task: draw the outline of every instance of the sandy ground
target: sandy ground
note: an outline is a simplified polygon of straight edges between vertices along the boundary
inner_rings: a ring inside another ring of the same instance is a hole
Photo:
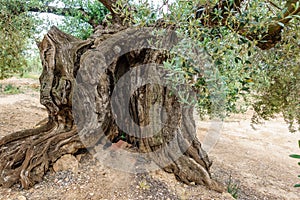
[[[286,124],[280,117],[260,125],[255,125],[255,129],[250,125],[251,111],[247,114],[232,116],[222,124],[209,121],[203,121],[197,120],[197,133],[206,148],[210,148],[209,155],[213,161],[212,174],[214,178],[225,184],[230,180],[239,187],[238,199],[260,200],[265,199],[296,200],[300,199],[300,190],[292,186],[300,181],[296,176],[300,173],[300,169],[295,159],[289,158],[289,154],[300,153],[296,143],[300,138],[298,133],[289,133]],[[0,188],[0,199],[6,200],[11,199],[46,199],[96,199],[170,199],[189,199],[193,200],[208,199],[232,199],[229,194],[220,194],[200,186],[188,186],[178,182],[172,174],[168,174],[162,171],[158,171],[145,174],[136,175],[111,169],[93,159],[90,155],[85,153],[80,161],[78,173],[66,172],[54,173],[51,169],[43,181],[29,190],[22,190],[18,184],[10,188]],[[13,84],[20,87],[21,94],[8,95],[0,92],[0,137],[15,131],[33,127],[47,116],[46,110],[39,103],[39,94],[37,89],[38,81],[30,79],[14,79],[0,81],[0,85]],[[215,140],[204,140],[206,134],[216,131],[217,144],[213,145]]]

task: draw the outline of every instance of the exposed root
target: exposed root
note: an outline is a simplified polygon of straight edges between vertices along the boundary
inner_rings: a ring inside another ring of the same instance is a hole
[[[75,153],[79,149],[84,148],[77,135],[76,128],[68,131],[59,130],[57,124],[47,124],[42,127],[36,129],[23,131],[12,134],[0,140],[1,145],[0,148],[0,161],[1,159],[0,168],[1,173],[0,180],[0,186],[9,187],[16,183],[20,182],[23,188],[28,189],[36,183],[41,181],[43,177],[53,162],[54,162],[60,157],[65,154]],[[15,136],[19,136],[17,140],[12,138]]]

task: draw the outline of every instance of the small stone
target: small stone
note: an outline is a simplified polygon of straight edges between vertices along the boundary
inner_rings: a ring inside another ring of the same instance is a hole
[[[77,156],[76,154],[76,159],[80,162],[82,158],[83,154],[78,154]]]
[[[26,200],[28,199],[24,196],[19,196],[18,195],[17,200]]]
[[[225,194],[225,191],[222,195],[222,199],[223,198],[227,200],[234,200],[234,199],[231,194],[230,194],[226,192]]]
[[[70,170],[71,171],[74,173],[77,173],[78,171],[78,165],[79,165],[78,161],[74,156],[70,154],[66,154],[56,161],[53,166],[53,169],[55,172],[64,171]]]

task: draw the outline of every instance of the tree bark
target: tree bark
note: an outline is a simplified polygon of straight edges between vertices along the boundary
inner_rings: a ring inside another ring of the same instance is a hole
[[[1,173],[0,184],[4,186],[9,187],[17,182],[21,182],[22,186],[27,189],[40,181],[48,169],[50,165],[63,155],[69,153],[74,153],[79,149],[84,147],[78,136],[73,122],[72,109],[72,100],[71,95],[74,82],[74,77],[73,73],[74,68],[78,67],[81,54],[92,45],[90,40],[82,41],[61,32],[57,28],[52,28],[39,45],[40,52],[43,66],[43,71],[40,77],[40,83],[41,87],[40,94],[40,101],[47,109],[49,118],[43,121],[37,128],[13,133],[4,137],[0,141],[0,157],[1,161],[0,168]]]
[[[83,41],[66,34],[56,28],[52,27],[39,46],[43,67],[43,71],[40,78],[41,90],[41,102],[47,109],[49,116],[45,123],[41,123],[36,129],[21,131],[6,136],[0,140],[0,185],[9,187],[18,182],[26,189],[39,182],[52,164],[64,154],[73,154],[84,148],[96,148],[101,144],[103,148],[117,142],[122,139],[134,147],[134,151],[155,163],[166,171],[174,174],[181,181],[188,184],[192,182],[205,185],[214,190],[223,191],[223,187],[211,178],[209,170],[211,163],[196,136],[195,125],[193,118],[192,108],[181,104],[175,95],[170,95],[169,89],[165,86],[157,84],[147,84],[138,88],[132,95],[127,93],[132,89],[132,84],[123,84],[114,99],[126,99],[129,95],[129,116],[125,116],[123,111],[124,107],[119,102],[112,99],[114,88],[124,74],[141,66],[140,70],[135,71],[138,75],[147,74],[152,77],[152,70],[161,70],[157,68],[148,68],[146,64],[153,63],[160,64],[168,58],[168,54],[164,51],[148,48],[132,49],[132,44],[138,41],[142,48],[152,36],[150,32],[142,34],[134,29],[126,29],[117,25],[111,29],[98,29],[90,39]],[[165,108],[166,114],[158,116],[165,124],[155,135],[148,137],[141,136],[142,130],[134,128],[135,125],[142,127],[150,124],[157,116],[151,116],[151,110],[155,104]],[[119,127],[115,115],[125,121],[134,121],[125,125],[126,132]],[[94,116],[96,116],[96,123],[102,131],[92,131],[86,127],[95,126]],[[124,49],[128,53],[120,54]],[[133,82],[131,77],[127,83]],[[165,41],[171,38],[166,36]],[[85,90],[87,86],[91,90]]]

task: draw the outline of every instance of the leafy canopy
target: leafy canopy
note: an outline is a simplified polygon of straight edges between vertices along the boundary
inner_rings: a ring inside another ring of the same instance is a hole
[[[24,55],[24,50],[26,50],[28,43],[28,39],[34,32],[34,26],[35,22],[32,18],[28,17],[27,13],[14,14],[13,11],[17,12],[19,8],[19,1],[15,0],[9,1],[4,0],[0,0],[0,5],[1,9],[0,16],[0,73],[0,79],[6,78],[19,71],[23,69],[26,65],[26,59]]]
[[[124,16],[124,22],[137,26],[148,26],[154,23],[159,19],[164,23],[166,29],[175,26],[176,33],[183,38],[189,38],[190,43],[183,39],[177,46],[188,55],[188,61],[185,56],[176,55],[164,64],[167,68],[173,70],[172,79],[178,82],[184,78],[198,93],[198,106],[201,116],[225,116],[231,113],[245,112],[251,104],[256,112],[252,122],[257,122],[261,119],[269,119],[281,113],[289,124],[290,131],[300,130],[300,78],[300,42],[299,1],[263,1],[259,0],[243,1],[225,0],[227,7],[222,4],[217,5],[220,1],[215,0],[205,1],[207,7],[201,6],[197,0],[186,1],[164,2],[167,11],[163,12],[164,7],[156,7],[148,1],[140,0],[137,6],[132,0],[130,6],[135,7],[136,12],[128,12],[128,2],[118,1],[114,10]],[[209,56],[213,65],[209,72],[199,71],[200,66],[192,62],[197,56],[195,49],[205,50]],[[207,77],[204,73],[212,73]],[[242,2],[238,7],[238,2]]]
[[[39,13],[49,13],[61,16],[62,22],[58,24],[59,28],[66,32],[82,39],[89,37],[93,30],[104,18],[108,11],[98,0],[63,0],[59,1],[53,0],[13,0],[9,1],[5,0],[0,0],[0,6],[1,10],[0,15],[0,41],[0,79],[6,78],[12,76],[13,74],[20,73],[27,69],[33,68],[28,61],[35,60],[32,56],[32,50],[28,53],[27,49],[32,49],[33,43],[34,40],[40,40],[40,33],[45,31],[52,24],[51,21],[40,17]]]

